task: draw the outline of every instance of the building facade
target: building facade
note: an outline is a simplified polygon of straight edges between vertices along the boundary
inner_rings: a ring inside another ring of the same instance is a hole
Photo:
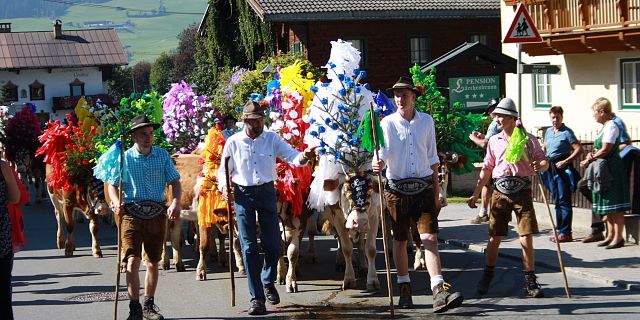
[[[63,31],[62,24],[58,19],[53,31],[19,32],[11,32],[10,23],[0,23],[0,85],[4,102],[12,107],[11,112],[19,111],[25,103],[35,104],[37,113],[49,114],[49,118],[54,120],[62,118],[74,108],[79,98],[83,96],[97,98],[108,99],[106,83],[110,76],[113,66],[127,65],[127,59],[117,34],[113,29],[102,29]]]
[[[514,19],[517,4],[524,3],[544,42],[522,45],[522,62],[528,64],[548,64],[560,66],[560,74],[522,74],[522,115],[524,123],[530,128],[550,126],[548,111],[553,106],[562,106],[565,111],[564,122],[575,131],[579,137],[588,137],[601,128],[593,119],[590,107],[597,98],[605,97],[611,101],[613,110],[626,124],[633,139],[640,139],[638,134],[640,119],[640,13],[638,0],[603,0],[599,1],[577,0],[548,0],[544,1],[501,1],[501,13],[503,37]],[[506,81],[507,96],[516,99],[518,90],[516,74],[508,74]],[[502,52],[517,58],[517,44],[502,44]]]
[[[247,0],[261,20],[272,24],[276,40],[276,49],[285,52],[302,52],[314,65],[321,66],[327,63],[331,49],[331,41],[342,39],[351,42],[362,54],[361,69],[367,71],[367,80],[374,89],[383,89],[392,85],[400,75],[408,75],[410,67],[416,64],[421,66],[466,42],[479,42],[495,50],[500,51],[500,32],[499,1],[495,0],[462,1],[446,0],[404,1],[341,1],[335,0],[323,1],[301,0]]]

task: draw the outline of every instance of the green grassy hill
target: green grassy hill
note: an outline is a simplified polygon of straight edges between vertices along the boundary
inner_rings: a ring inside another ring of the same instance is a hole
[[[139,17],[127,17],[127,10],[76,5],[72,6],[64,16],[56,17],[64,23],[63,30],[83,29],[77,25],[82,25],[87,21],[110,21],[116,24],[124,24],[129,20],[134,26],[118,30],[118,34],[123,45],[132,55],[130,64],[145,60],[152,63],[161,52],[176,49],[178,42],[177,35],[186,27],[193,23],[199,23],[201,19],[207,4],[207,0],[168,0],[163,2],[167,12],[194,13],[198,14],[168,14],[164,16],[139,18]],[[39,31],[52,30],[53,21],[49,18],[22,18],[5,20],[1,22],[12,22],[12,31]],[[144,10],[158,10],[160,2],[159,0],[114,0],[100,4],[107,6]],[[134,15],[140,12],[129,11]],[[72,22],[73,26],[65,25]]]

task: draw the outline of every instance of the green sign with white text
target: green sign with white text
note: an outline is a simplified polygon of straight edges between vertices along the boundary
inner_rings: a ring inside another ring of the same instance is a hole
[[[486,109],[489,99],[500,97],[500,80],[499,76],[479,76],[475,77],[449,78],[449,101],[451,107],[456,102],[460,102],[461,108],[470,110],[479,109]]]

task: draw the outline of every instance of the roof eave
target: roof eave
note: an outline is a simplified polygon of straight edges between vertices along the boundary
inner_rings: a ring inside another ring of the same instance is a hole
[[[109,64],[93,65],[70,65],[62,66],[58,65],[54,66],[36,66],[28,67],[30,66],[24,67],[0,67],[0,71],[6,71],[13,72],[21,70],[25,70],[48,69],[58,69],[73,68],[96,67],[101,67],[108,66],[108,67],[128,65],[130,63],[126,62],[126,63]]]
[[[252,5],[256,13],[266,22],[330,21],[338,20],[345,21],[363,20],[367,19],[386,20],[413,19],[432,19],[455,18],[500,18],[500,10],[413,10],[391,11],[346,11],[324,12],[286,13],[271,14],[260,12]],[[249,3],[255,2],[250,0]]]
[[[267,22],[264,8],[262,7],[258,1],[254,0],[247,0],[248,4],[250,5],[254,12],[263,22]]]

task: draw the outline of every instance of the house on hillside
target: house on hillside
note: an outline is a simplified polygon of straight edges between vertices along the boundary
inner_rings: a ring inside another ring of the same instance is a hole
[[[501,4],[502,30],[508,30],[515,16],[517,5],[523,2],[543,40],[539,43],[522,44],[522,63],[560,65],[560,74],[523,74],[522,79],[522,112],[524,121],[530,128],[551,126],[547,111],[553,106],[562,106],[565,110],[565,123],[575,131],[578,136],[589,140],[589,136],[601,127],[594,121],[590,107],[597,98],[606,96],[612,103],[614,112],[625,121],[633,139],[640,140],[640,118],[640,12],[637,1],[625,0],[603,0],[599,1],[577,0],[557,0],[525,1],[503,0]],[[517,98],[517,80],[515,75],[508,75],[506,88],[508,97]],[[517,58],[517,45],[503,43],[502,52]]]
[[[402,75],[407,75],[414,64],[423,65],[466,42],[474,43],[479,42],[496,51],[500,52],[500,0],[458,1],[454,0],[390,1],[352,1],[330,0],[324,1],[302,0],[247,0],[257,15],[264,21],[272,24],[276,42],[276,50],[302,52],[314,65],[323,66],[328,60],[331,47],[330,42],[340,38],[351,42],[362,54],[361,69],[366,70],[369,84],[376,89],[382,89],[390,86]]]
[[[35,103],[38,113],[50,114],[50,119],[61,119],[75,107],[79,98],[83,96],[95,99],[100,98],[109,102],[109,98],[106,94],[106,81],[110,78],[112,67],[128,64],[127,58],[116,31],[112,29],[99,29],[63,31],[61,21],[57,19],[53,31],[11,32],[11,23],[0,23],[0,87],[4,98],[10,102],[14,109],[21,108],[25,102]]]

